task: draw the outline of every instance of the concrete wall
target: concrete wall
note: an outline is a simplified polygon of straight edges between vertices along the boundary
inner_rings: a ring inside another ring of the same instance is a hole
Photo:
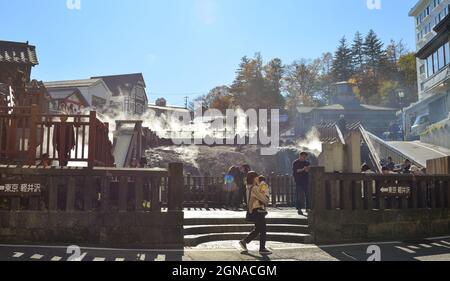
[[[420,138],[421,141],[427,143],[432,144],[450,149],[450,118],[443,121],[433,125],[431,126],[437,126],[441,127],[441,128],[434,130],[433,130],[425,135],[422,135]]]
[[[325,167],[325,172],[331,173],[336,172],[344,172],[344,161],[345,157],[344,152],[344,144],[337,142],[335,143],[322,143],[322,152],[318,158],[319,166]]]
[[[310,218],[310,225],[314,242],[318,244],[356,242],[399,241],[397,240],[420,239],[430,237],[450,235],[450,209],[411,209],[409,210],[387,210],[379,211],[375,210],[355,211],[334,210],[317,212],[315,211]]]
[[[183,212],[168,212],[164,213],[152,212],[116,212],[112,213],[92,212],[54,212],[32,211],[10,212],[0,212],[0,243],[24,243],[28,242],[82,244],[111,246],[141,247],[157,249],[183,248]]]

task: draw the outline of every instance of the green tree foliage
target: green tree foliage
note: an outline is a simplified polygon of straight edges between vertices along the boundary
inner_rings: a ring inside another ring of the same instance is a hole
[[[264,108],[268,109],[275,108],[284,108],[284,99],[281,93],[281,83],[284,73],[284,67],[282,61],[276,58],[272,60],[266,65],[263,64],[263,60],[261,55],[257,53],[254,58],[250,59],[246,57],[242,58],[239,68],[236,73],[236,77],[231,87],[230,91],[233,98],[234,105],[245,109],[252,108],[257,109]]]
[[[335,81],[346,81],[351,78],[353,73],[352,50],[348,46],[347,41],[344,36],[339,42],[339,46],[335,53],[332,69],[333,76]]]
[[[328,52],[316,59],[300,59],[286,66],[279,58],[274,58],[265,64],[260,53],[256,53],[252,59],[246,56],[241,59],[232,85],[216,87],[208,94],[195,99],[206,108],[216,108],[222,110],[229,108],[238,107],[245,109],[274,108],[287,109],[294,113],[299,105],[319,106],[328,104],[333,92],[333,86],[336,82],[349,81],[354,84],[355,93],[362,103],[398,108],[407,106],[411,103],[417,101],[417,85],[416,62],[415,54],[408,52],[407,47],[400,41],[391,40],[385,47],[374,31],[370,30],[366,36],[357,31],[350,47],[345,37],[341,39],[334,54]],[[405,93],[405,98],[401,101],[398,94],[400,91]]]
[[[285,87],[287,94],[287,104],[290,111],[294,110],[299,105],[306,105],[310,106],[315,104],[314,96],[316,92],[319,80],[320,68],[320,60],[311,61],[304,59],[293,63],[289,66],[285,80]]]

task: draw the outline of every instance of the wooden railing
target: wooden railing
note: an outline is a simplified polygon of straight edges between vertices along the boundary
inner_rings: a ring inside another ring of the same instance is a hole
[[[81,211],[90,212],[94,211],[109,212],[135,212],[142,211],[161,212],[163,207],[167,207],[169,211],[181,211],[183,199],[183,164],[169,164],[169,169],[127,169],[105,168],[53,168],[49,169],[39,168],[26,168],[6,166],[0,166],[0,210],[19,211],[29,210],[38,211],[60,211],[64,212]],[[164,195],[162,195],[163,184],[167,184]]]
[[[436,176],[389,175],[361,174],[341,174],[325,173],[323,168],[312,168],[311,173],[311,186],[313,202],[313,209],[318,212],[329,210],[375,210],[398,209],[425,209],[450,208],[450,175]]]
[[[84,162],[89,167],[99,166],[108,167],[112,167],[114,163],[112,152],[112,144],[108,137],[109,130],[107,123],[103,123],[98,120],[96,116],[96,112],[92,111],[89,115],[62,115],[40,114],[36,105],[28,107],[0,108],[0,163],[7,164],[22,164],[35,165],[47,154],[49,161],[58,161],[63,167],[66,162]]]
[[[222,207],[228,205],[229,203],[230,192],[236,192],[235,197],[236,201],[240,199],[242,195],[240,190],[231,191],[229,186],[225,185],[225,175],[218,177],[196,177],[188,175],[184,177],[184,207]],[[273,175],[267,178],[267,180],[270,187],[270,205],[274,207],[291,207],[295,206],[295,183],[293,177],[286,175],[281,176]]]

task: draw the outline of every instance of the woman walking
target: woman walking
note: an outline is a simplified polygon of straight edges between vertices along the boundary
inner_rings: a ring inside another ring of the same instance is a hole
[[[266,218],[267,214],[266,206],[269,202],[269,198],[265,192],[261,191],[259,187],[259,183],[258,174],[252,171],[247,174],[247,196],[248,200],[247,211],[247,220],[253,222],[255,225],[255,229],[249,234],[247,238],[239,242],[240,245],[244,251],[248,251],[247,244],[248,244],[259,236],[260,236],[260,254],[264,255],[268,255],[272,253],[266,248]]]

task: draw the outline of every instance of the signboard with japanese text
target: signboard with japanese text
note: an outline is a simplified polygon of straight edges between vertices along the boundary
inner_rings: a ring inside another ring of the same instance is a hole
[[[409,197],[411,194],[411,188],[409,187],[403,186],[391,186],[387,187],[382,187],[380,190],[382,196],[391,197]]]
[[[42,191],[42,183],[32,182],[10,183],[6,183],[0,182],[0,197],[3,196],[40,196]]]

